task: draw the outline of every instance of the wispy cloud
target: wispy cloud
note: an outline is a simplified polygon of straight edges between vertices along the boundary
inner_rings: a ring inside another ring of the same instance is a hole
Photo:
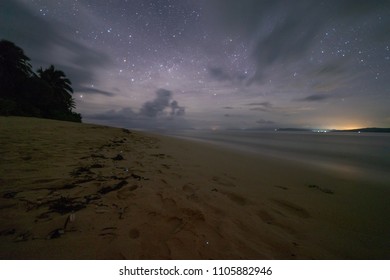
[[[311,102],[318,102],[328,100],[334,97],[334,96],[327,94],[314,94],[300,99],[296,99],[296,101]]]
[[[78,87],[73,90],[85,93],[94,94],[100,94],[109,97],[113,97],[116,95],[113,93],[108,91],[102,90],[96,88]]]
[[[251,108],[248,110],[253,111],[260,111],[267,112],[273,109],[273,104],[272,104],[269,102],[253,102],[255,103],[251,103],[245,104],[245,106],[249,106]]]
[[[267,107],[269,108],[273,106],[270,102],[256,102],[252,103],[244,104],[247,106],[260,106]]]
[[[32,59],[32,64],[37,67],[41,66],[45,67],[51,64],[64,71],[66,75],[70,78],[75,89],[83,88],[85,84],[90,84],[94,82],[95,78],[95,71],[99,69],[104,68],[112,64],[112,61],[107,54],[87,46],[80,42],[75,40],[70,28],[61,22],[52,20],[50,22],[41,17],[37,17],[29,8],[19,1],[12,0],[2,0],[0,11],[0,33],[3,38],[14,42],[25,50],[26,54]]]
[[[255,122],[258,124],[265,125],[271,125],[276,123],[273,121],[261,119]]]

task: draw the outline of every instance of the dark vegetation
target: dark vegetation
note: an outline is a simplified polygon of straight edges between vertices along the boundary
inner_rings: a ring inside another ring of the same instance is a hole
[[[30,63],[30,58],[26,56],[23,50],[10,41],[2,40],[0,42],[0,115],[28,116],[77,122],[81,122],[81,114],[72,111],[75,107],[75,102],[72,96],[73,90],[71,86],[71,82],[62,71],[58,70],[52,65],[46,69],[41,68],[34,72]]]

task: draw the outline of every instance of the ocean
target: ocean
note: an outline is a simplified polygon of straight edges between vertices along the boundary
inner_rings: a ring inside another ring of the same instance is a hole
[[[172,136],[210,143],[252,154],[271,157],[286,161],[297,162],[332,172],[337,175],[373,183],[384,183],[390,185],[390,134],[384,133],[355,133],[333,132],[324,133],[306,132],[289,132],[271,131],[269,132],[228,130],[204,131],[193,130],[177,132]]]

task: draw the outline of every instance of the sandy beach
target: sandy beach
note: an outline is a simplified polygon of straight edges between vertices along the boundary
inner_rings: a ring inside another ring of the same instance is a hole
[[[233,150],[209,144],[90,124],[80,124],[31,118],[11,117],[0,117],[0,259],[390,259],[390,202],[390,189],[388,185],[374,185],[345,178],[327,171]]]

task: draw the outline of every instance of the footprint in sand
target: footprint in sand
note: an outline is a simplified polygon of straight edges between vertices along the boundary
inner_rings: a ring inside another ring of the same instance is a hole
[[[138,229],[134,228],[135,229],[131,229],[129,233],[129,237],[132,239],[138,239],[140,235],[140,233]]]
[[[105,239],[107,239],[114,240],[117,236],[116,232],[117,228],[118,227],[107,227],[102,229],[99,235],[103,237]]]
[[[147,214],[148,218],[151,218],[152,219],[157,217],[158,215],[158,213],[154,211],[150,212]]]
[[[164,208],[171,211],[175,211],[177,208],[177,204],[175,200],[170,198],[166,198],[162,199],[162,201]]]
[[[205,216],[202,211],[195,209],[187,208],[183,208],[185,209],[181,209],[181,212],[186,216],[188,220],[193,221],[198,221],[203,222],[206,220],[205,217]]]
[[[303,208],[288,201],[274,199],[271,201],[277,205],[285,210],[291,214],[300,218],[310,218],[311,216],[307,210]]]
[[[237,194],[229,192],[220,191],[220,193],[221,193],[227,196],[230,200],[239,205],[243,206],[247,204],[247,199]]]
[[[198,223],[205,222],[205,218],[204,214],[200,211],[196,209],[184,208],[185,209],[180,209],[180,212],[184,215],[179,217],[177,216],[173,216],[166,219],[166,225],[168,226],[168,230],[170,234],[174,234],[180,232],[185,226],[189,224],[193,226]]]
[[[122,189],[117,192],[117,198],[123,200],[124,200],[135,195],[133,192],[140,187],[137,186],[139,185],[133,185],[129,187],[126,187]]]
[[[219,184],[220,185],[227,187],[235,187],[237,186],[233,183],[229,181],[231,180],[223,178],[222,178],[215,176],[213,178],[212,176],[212,181],[213,181]]]
[[[191,250],[188,250],[186,245],[185,244],[180,238],[172,237],[173,238],[169,238],[165,243],[169,251],[169,257],[175,259],[176,257],[174,256],[180,256],[179,259],[183,257],[184,256],[191,256],[187,258],[190,259],[192,255],[190,251]]]
[[[272,224],[274,221],[276,219],[265,210],[259,210],[257,214],[258,214],[258,215],[262,221],[268,224]]]
[[[195,187],[193,187],[187,184],[188,185],[184,185],[182,188],[183,191],[190,194],[194,193],[196,191]]]
[[[170,233],[175,233],[179,232],[182,228],[184,224],[182,219],[177,217],[171,217],[167,219],[167,224],[170,229]]]
[[[157,193],[157,195],[160,199],[162,203],[164,209],[168,210],[169,211],[173,211],[177,210],[177,204],[175,200],[171,198],[164,198],[162,194],[163,193]]]
[[[197,188],[193,187],[189,185],[184,185],[182,188],[183,192],[187,193],[186,194],[186,198],[189,200],[196,201],[200,201],[199,196],[196,194]]]
[[[297,236],[297,234],[296,230],[287,224],[281,223],[283,222],[278,222],[276,218],[275,218],[269,213],[266,210],[262,209],[258,211],[257,214],[263,222],[271,226],[274,226],[287,233],[295,237]]]
[[[162,164],[160,165],[166,169],[171,169],[171,166],[167,164]]]

